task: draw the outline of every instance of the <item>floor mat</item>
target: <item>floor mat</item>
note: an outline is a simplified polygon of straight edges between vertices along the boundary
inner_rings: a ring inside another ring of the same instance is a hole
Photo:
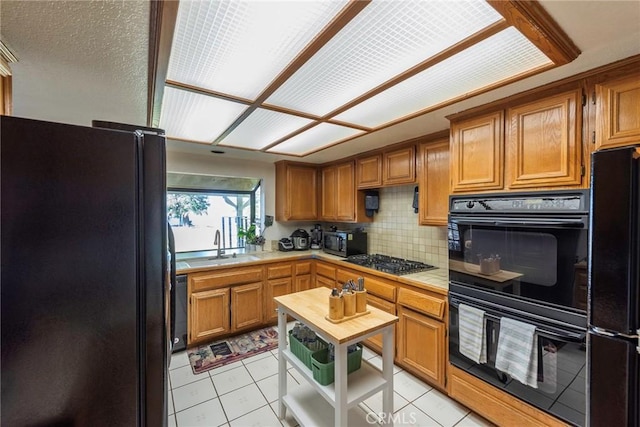
[[[198,374],[217,367],[238,361],[257,354],[277,348],[278,344],[278,334],[275,327],[270,327],[229,338],[204,345],[188,350],[188,356],[194,374]]]

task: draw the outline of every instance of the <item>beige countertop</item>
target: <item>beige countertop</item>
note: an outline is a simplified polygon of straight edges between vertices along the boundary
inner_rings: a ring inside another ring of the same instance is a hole
[[[345,262],[345,258],[325,253],[320,250],[308,250],[306,251],[295,251],[285,252],[275,251],[253,252],[223,259],[200,258],[191,261],[185,260],[176,262],[177,274],[185,274],[243,265],[254,265],[269,262],[292,261],[306,259],[316,259],[330,262],[338,267],[342,266],[354,270],[358,270],[368,274],[378,276],[401,283],[446,295],[448,291],[448,270],[444,268],[439,268],[422,272],[399,276],[382,272],[369,268]]]

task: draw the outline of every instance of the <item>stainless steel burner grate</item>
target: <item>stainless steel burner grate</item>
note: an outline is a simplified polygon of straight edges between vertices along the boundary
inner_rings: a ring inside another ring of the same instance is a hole
[[[416,261],[414,261],[378,254],[373,254],[371,255],[355,255],[347,257],[346,261],[354,264],[371,268],[384,272],[397,275],[402,275],[415,273],[438,268],[432,265]]]

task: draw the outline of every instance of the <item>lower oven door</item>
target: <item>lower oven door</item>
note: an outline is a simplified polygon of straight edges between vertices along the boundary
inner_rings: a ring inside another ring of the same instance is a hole
[[[450,329],[449,340],[450,362],[457,367],[502,390],[529,404],[572,424],[581,426],[585,425],[586,403],[586,351],[585,342],[586,332],[569,326],[565,330],[557,325],[545,324],[538,319],[533,319],[506,307],[496,307],[476,299],[450,292],[449,296],[450,308]],[[496,357],[500,332],[500,320],[503,316],[535,325],[538,342],[538,369],[537,388],[527,386],[495,368]],[[486,343],[487,363],[476,363],[461,353],[459,347],[459,304],[464,304],[485,311]]]

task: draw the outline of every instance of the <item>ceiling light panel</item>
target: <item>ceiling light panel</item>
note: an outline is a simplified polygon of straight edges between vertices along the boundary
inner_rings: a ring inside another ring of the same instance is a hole
[[[365,133],[360,130],[327,123],[322,123],[306,131],[289,139],[282,143],[266,151],[273,153],[286,154],[302,156],[334,144],[355,135]]]
[[[269,145],[295,131],[309,124],[312,120],[300,117],[264,109],[257,109],[227,136],[221,141],[219,145],[236,147],[259,150]]]
[[[165,129],[168,137],[172,137],[189,140],[210,143],[232,123],[247,107],[241,104],[170,87],[165,87],[159,127]]]
[[[266,87],[331,20],[345,5],[347,1],[184,1],[180,2],[167,79],[173,80],[248,99],[255,99]]]
[[[370,127],[376,127],[426,108],[463,95],[517,75],[551,63],[547,57],[512,26],[501,32],[389,89],[336,116],[337,120],[359,124]]]
[[[317,115],[324,115],[343,105],[465,38],[502,19],[500,15],[484,1],[420,1],[392,1],[372,2],[267,100],[268,103]]]

